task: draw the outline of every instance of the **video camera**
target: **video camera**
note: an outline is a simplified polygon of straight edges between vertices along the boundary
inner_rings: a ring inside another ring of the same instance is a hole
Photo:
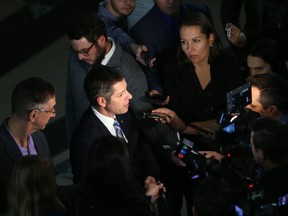
[[[251,95],[251,84],[252,83],[248,82],[243,85],[227,93],[226,97],[227,99],[227,113],[222,113],[224,112],[219,113],[219,114],[216,120],[220,125],[222,130],[227,133],[230,134],[237,132],[238,130],[242,128],[243,124],[242,124],[244,119],[242,118],[244,113],[244,108],[249,104],[252,102]]]
[[[231,170],[230,168],[230,175],[235,175],[234,178],[239,180],[238,184],[242,189],[242,193],[235,191],[236,200],[235,198],[236,203],[243,213],[243,216],[288,216],[288,194],[285,194],[282,196],[271,198],[267,198],[263,189],[258,181],[249,177],[240,174],[236,174],[235,169]],[[237,181],[229,181],[237,185]]]
[[[271,200],[267,201],[264,199],[264,194],[263,190],[258,181],[249,177],[245,175],[234,167],[233,163],[227,163],[223,162],[220,164],[217,160],[204,158],[206,157],[201,154],[194,149],[194,143],[184,137],[176,150],[175,155],[184,161],[189,170],[189,173],[193,182],[197,184],[203,179],[208,176],[214,175],[219,176],[224,179],[231,183],[231,190],[235,197],[234,201],[235,203],[235,208],[237,212],[237,215],[244,216],[286,216],[288,205],[288,194],[278,198],[271,202]]]
[[[234,196],[234,200],[235,204],[238,208],[240,210],[241,214],[237,211],[237,215],[246,216],[288,216],[288,194],[284,194],[283,196],[270,198],[266,197],[263,189],[261,186],[260,182],[245,175],[241,172],[237,171],[237,168],[231,164],[227,166],[222,164],[221,168],[222,170],[223,178],[230,183],[231,190]]]
[[[243,85],[227,93],[227,113],[222,112],[217,116],[216,121],[220,124],[220,128],[216,135],[216,140],[220,147],[221,153],[225,154],[246,156],[251,153],[249,137],[250,137],[250,130],[248,129],[248,125],[251,121],[256,120],[259,116],[259,114],[245,107],[250,104],[252,100],[251,95],[251,84],[252,83],[248,82]]]

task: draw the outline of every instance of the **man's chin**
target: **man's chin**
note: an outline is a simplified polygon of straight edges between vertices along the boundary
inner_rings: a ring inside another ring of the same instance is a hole
[[[133,9],[129,9],[127,8],[126,10],[122,10],[122,16],[129,16],[133,11]]]
[[[126,108],[122,110],[122,114],[124,114],[128,112],[129,106],[126,107]]]
[[[93,65],[93,62],[91,61],[85,61],[84,59],[83,63],[84,62],[88,65]]]

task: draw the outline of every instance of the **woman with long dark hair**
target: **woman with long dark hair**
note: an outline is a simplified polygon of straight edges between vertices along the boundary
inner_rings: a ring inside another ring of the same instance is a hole
[[[181,138],[189,136],[188,139],[193,141],[197,150],[209,149],[216,146],[214,141],[209,139],[203,138],[201,132],[197,127],[203,127],[211,129],[217,129],[218,125],[215,120],[217,115],[220,111],[226,111],[226,93],[244,83],[245,79],[240,70],[240,63],[231,56],[221,53],[221,43],[217,35],[211,20],[201,12],[193,11],[183,20],[180,26],[180,44],[177,56],[171,59],[167,60],[166,68],[163,72],[163,76],[165,92],[170,96],[170,100],[166,107],[153,110],[153,112],[158,112],[168,114],[168,118],[162,120],[181,133]],[[161,172],[162,174],[161,178],[169,190],[167,190],[167,196],[168,204],[177,206],[177,210],[181,208],[183,195],[185,196],[188,214],[192,214],[192,196],[193,186],[189,172],[186,167],[180,168],[176,166],[161,166]],[[168,178],[170,181],[165,182]]]
[[[180,29],[180,45],[177,56],[173,60],[168,61],[166,69],[164,72],[164,85],[166,93],[170,96],[170,100],[166,107],[176,112],[177,114],[185,123],[182,128],[176,128],[181,132],[197,135],[200,132],[186,125],[192,124],[199,126],[205,126],[209,127],[212,122],[216,123],[215,119],[220,110],[226,112],[226,93],[245,83],[245,78],[240,69],[240,63],[234,57],[221,53],[221,42],[210,19],[200,12],[194,11],[185,18],[181,24]],[[161,108],[153,111],[169,114],[171,112],[165,108]]]
[[[37,155],[28,155],[23,157],[15,163],[14,168],[11,174],[8,189],[8,209],[7,216],[66,216],[66,211],[63,205],[57,197],[56,190],[56,183],[51,164],[49,161],[42,157]]]

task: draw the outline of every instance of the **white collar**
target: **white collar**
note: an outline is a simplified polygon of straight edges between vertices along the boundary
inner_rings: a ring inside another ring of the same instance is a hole
[[[108,36],[108,40],[111,41],[112,46],[111,47],[111,48],[107,54],[105,56],[101,63],[103,65],[107,65],[109,61],[114,53],[116,48],[116,45],[113,39],[109,37]]]

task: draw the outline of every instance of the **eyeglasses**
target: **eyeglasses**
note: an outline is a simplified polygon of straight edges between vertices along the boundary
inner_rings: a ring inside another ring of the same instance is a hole
[[[94,41],[91,46],[85,49],[83,49],[79,51],[74,50],[72,46],[69,47],[69,50],[73,52],[78,54],[82,54],[87,56],[92,47],[96,44],[95,43]]]
[[[56,114],[56,111],[54,107],[53,110],[48,110],[37,108],[35,108],[35,110],[39,110],[38,111],[47,113]]]

